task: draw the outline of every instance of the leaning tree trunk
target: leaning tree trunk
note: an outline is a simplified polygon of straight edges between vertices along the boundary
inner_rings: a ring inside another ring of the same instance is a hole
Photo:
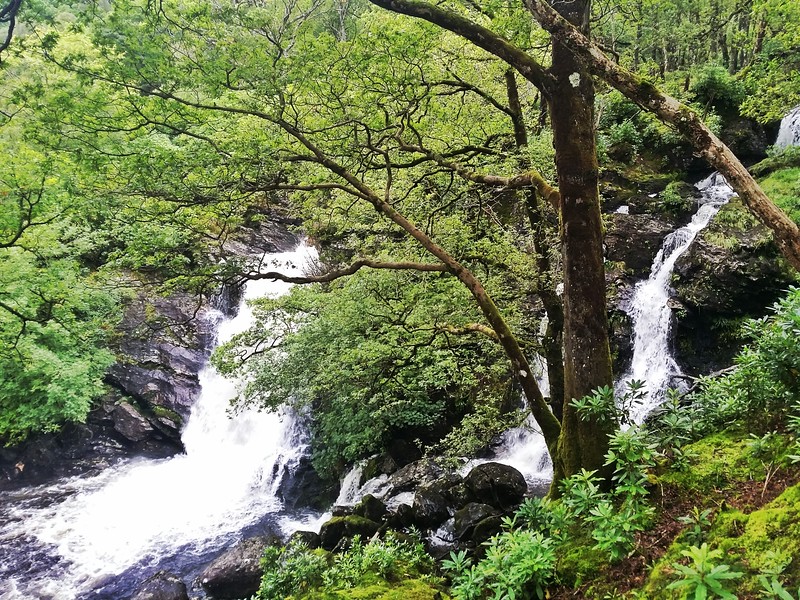
[[[673,126],[692,146],[697,154],[720,172],[752,213],[765,225],[771,229],[775,241],[785,258],[796,270],[800,271],[800,227],[770,200],[751,175],[738,159],[701,120],[696,113],[672,97],[608,59],[601,49],[580,31],[563,19],[543,0],[524,0],[542,26],[556,39],[560,40],[569,47],[581,64],[643,108],[653,113],[663,122]]]
[[[550,71],[557,81],[550,100],[550,109],[561,201],[562,245],[564,276],[564,401],[561,433],[556,454],[553,458],[555,483],[583,468],[602,471],[605,454],[608,448],[609,427],[593,420],[582,420],[570,404],[572,399],[579,399],[598,387],[613,384],[606,311],[605,283],[594,120],[594,87],[591,74],[576,59],[571,50],[553,38],[553,63]],[[585,30],[588,26],[589,0],[558,0],[552,6],[570,22]]]

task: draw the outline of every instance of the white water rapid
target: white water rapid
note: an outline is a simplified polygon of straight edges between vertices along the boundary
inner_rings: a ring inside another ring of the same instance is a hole
[[[96,593],[131,568],[138,574],[157,568],[171,556],[170,568],[200,566],[206,556],[237,537],[244,528],[256,528],[268,516],[282,509],[275,492],[284,474],[291,471],[306,450],[306,436],[292,415],[247,411],[228,419],[229,402],[236,392],[236,382],[223,378],[209,365],[200,375],[202,391],[193,408],[182,438],[187,453],[163,460],[132,460],[119,464],[94,477],[65,479],[55,484],[11,492],[4,497],[0,513],[0,595],[3,600],[72,600],[83,597],[117,599],[134,593],[129,580],[122,588]],[[298,273],[316,252],[303,245],[293,252],[272,255],[272,262],[285,273]],[[250,326],[253,314],[244,300],[235,318],[220,322],[218,336],[220,343]],[[245,299],[284,294],[290,286],[280,282],[260,281],[247,284]]]
[[[800,145],[800,104],[793,109],[782,119],[778,135],[774,145],[777,148],[785,148],[789,146],[795,146]]]
[[[687,225],[678,229],[667,236],[653,263],[649,278],[636,284],[629,312],[633,321],[634,339],[632,360],[630,369],[617,385],[617,393],[623,392],[628,381],[637,380],[645,382],[646,399],[642,404],[634,408],[632,416],[635,422],[641,422],[648,413],[663,401],[666,389],[674,379],[682,374],[670,350],[671,308],[667,305],[670,294],[670,281],[676,261],[689,247],[699,231],[706,227],[712,218],[734,193],[722,176],[717,171],[696,185],[701,194],[698,210]]]

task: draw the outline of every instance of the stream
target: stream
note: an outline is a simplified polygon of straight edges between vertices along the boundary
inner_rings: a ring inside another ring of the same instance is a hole
[[[313,525],[319,515],[291,516],[285,513],[276,493],[281,480],[291,473],[307,449],[307,436],[300,423],[290,414],[267,413],[248,410],[228,419],[229,402],[236,394],[236,382],[221,376],[209,365],[200,374],[201,391],[181,437],[187,452],[164,460],[134,459],[117,464],[94,477],[76,477],[41,486],[0,493],[0,599],[72,600],[82,598],[117,600],[129,596],[147,576],[163,568],[192,578],[229,543],[245,535],[255,535],[270,527],[291,531]],[[219,314],[218,341],[223,342],[252,324],[252,313],[245,299],[285,294],[291,286],[282,282],[258,281],[248,283],[236,317],[226,320]],[[299,246],[295,251],[271,256],[274,266],[287,273],[299,273],[316,252],[308,246]]]

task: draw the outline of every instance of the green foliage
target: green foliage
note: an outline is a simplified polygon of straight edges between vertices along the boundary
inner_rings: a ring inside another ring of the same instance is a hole
[[[746,94],[743,84],[731,75],[726,68],[715,65],[708,65],[701,68],[692,82],[690,89],[696,103],[704,107],[707,112],[712,107],[719,113],[732,114],[736,113]]]
[[[249,331],[235,337],[216,352],[214,360],[221,372],[244,371],[249,378],[242,400],[272,409],[287,403],[302,409],[313,406],[314,464],[322,473],[335,473],[342,463],[351,462],[380,450],[385,442],[402,431],[416,431],[415,438],[446,419],[446,415],[468,410],[476,398],[488,406],[497,405],[504,395],[506,373],[495,342],[475,335],[448,335],[448,328],[479,318],[458,282],[438,276],[419,276],[382,271],[362,272],[327,288],[295,288],[288,296],[275,300],[257,300],[253,305],[256,323]],[[473,436],[492,434],[478,424],[486,420],[477,416]],[[278,341],[264,339],[265,333]]]
[[[555,561],[554,542],[540,533],[527,530],[505,531],[491,539],[487,544],[485,558],[454,578],[452,591],[456,598],[466,600],[474,600],[490,597],[508,599],[531,597],[544,599],[546,587],[553,579]]]
[[[374,540],[366,545],[356,536],[347,550],[332,557],[321,550],[310,550],[300,541],[295,540],[285,547],[267,547],[261,562],[264,571],[257,597],[262,600],[283,600],[287,598],[314,598],[321,590],[327,594],[358,587],[362,589],[374,584],[381,587],[388,582],[402,582],[429,573],[432,567],[432,560],[425,552],[421,541],[402,539],[391,532],[382,540]]]
[[[796,222],[800,222],[800,167],[795,166],[790,168],[780,169],[775,171],[759,182],[761,186],[773,202],[781,208]],[[800,157],[799,150],[792,152]]]
[[[748,322],[744,328],[746,335],[754,341],[736,357],[736,369],[727,376],[703,381],[701,390],[694,397],[706,427],[710,429],[735,422],[746,422],[756,433],[765,433],[787,419],[800,393],[800,351],[795,341],[800,330],[800,290],[792,287],[784,299],[775,304],[772,315]]]
[[[328,567],[328,558],[321,552],[309,550],[307,546],[299,541],[293,540],[287,547],[269,546],[265,549],[261,562],[261,566],[264,571],[258,593],[258,598],[266,600],[283,599],[293,594],[301,594],[322,584],[323,580],[323,575]]]
[[[582,398],[573,400],[572,404],[577,410],[582,420],[594,419],[620,425],[631,425],[631,412],[643,402],[646,396],[645,383],[641,381],[631,380],[626,383],[626,391],[620,396],[615,398],[614,389],[606,385],[593,391],[593,393]]]
[[[730,565],[717,563],[722,556],[722,551],[718,549],[711,550],[705,542],[700,547],[692,546],[682,553],[690,562],[689,566],[677,563],[672,565],[683,577],[669,584],[666,589],[678,589],[683,591],[683,597],[701,600],[708,598],[721,598],[725,600],[735,600],[736,596],[725,589],[726,582],[743,577],[743,573],[731,570]]]
[[[688,515],[678,517],[678,521],[688,527],[682,534],[683,538],[690,544],[695,546],[704,542],[706,533],[712,523],[711,519],[713,510],[709,508],[702,510],[695,506]]]
[[[520,423],[522,415],[515,411],[503,413],[494,398],[479,398],[476,403],[475,409],[463,417],[460,422],[437,443],[429,448],[429,452],[442,456],[446,459],[459,460],[467,456],[474,456],[492,440],[505,431],[516,426],[525,427],[524,422]]]
[[[94,247],[92,229],[80,199],[76,197],[70,163],[57,153],[48,153],[33,136],[37,123],[27,123],[24,108],[17,106],[12,111],[19,111],[18,120],[1,123],[0,141],[5,151],[0,162],[0,443],[15,443],[34,432],[54,431],[65,422],[79,422],[85,419],[93,400],[104,390],[102,379],[113,358],[106,345],[119,317],[119,293],[84,260]],[[13,93],[18,75],[13,65],[0,75],[1,83]]]

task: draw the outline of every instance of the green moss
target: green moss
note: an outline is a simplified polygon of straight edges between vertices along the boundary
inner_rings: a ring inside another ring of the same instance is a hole
[[[158,418],[164,418],[172,422],[179,427],[183,425],[183,420],[179,414],[167,408],[157,405],[152,405],[151,409],[154,415]]]
[[[740,514],[721,521],[720,526],[713,527],[709,537],[710,542],[721,548],[734,561],[743,565],[751,575],[751,585],[755,585],[754,579],[760,570],[774,567],[775,556],[780,556],[793,559],[782,575],[788,584],[795,587],[800,583],[800,483],[788,489],[776,499],[764,507],[745,516]]]
[[[800,222],[800,167],[795,167],[779,170],[774,172],[760,182],[762,188],[772,201],[785,211],[795,222]]]
[[[729,487],[737,481],[743,481],[756,476],[747,444],[748,438],[745,433],[726,431],[709,436],[686,446],[683,450],[689,458],[689,468],[681,471],[670,471],[662,475],[660,479],[663,483],[674,485],[687,491],[706,492]]]
[[[608,563],[608,557],[607,553],[593,548],[595,542],[591,537],[588,532],[575,527],[558,551],[558,561],[556,567],[557,580],[564,585],[577,587],[599,573]]]
[[[408,579],[398,583],[390,583],[380,578],[372,577],[365,579],[357,585],[348,589],[325,591],[317,591],[298,597],[292,597],[288,600],[434,600],[448,600],[449,596],[445,594],[428,580],[420,578],[416,579]]]
[[[788,563],[779,577],[785,586],[793,589],[800,585],[800,483],[788,489],[776,499],[762,508],[747,514],[735,509],[723,510],[716,519],[707,536],[709,547],[721,549],[725,558],[724,563],[746,574],[737,584],[737,593],[752,593],[759,589],[758,576],[762,570],[779,570],[781,565]],[[681,552],[689,546],[679,537],[652,569],[646,585],[642,589],[646,597],[655,600],[674,597],[663,591],[666,585],[676,577],[671,564],[680,560]]]

